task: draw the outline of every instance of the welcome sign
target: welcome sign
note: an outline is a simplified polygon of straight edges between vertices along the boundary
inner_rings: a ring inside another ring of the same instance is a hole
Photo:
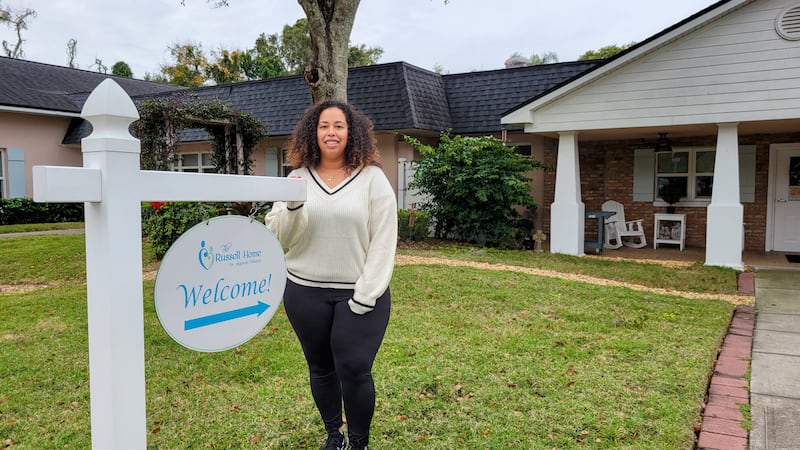
[[[163,327],[172,338],[185,347],[202,352],[215,352],[233,348],[247,341],[263,329],[278,309],[286,284],[286,267],[282,247],[277,239],[264,224],[242,216],[221,216],[196,225],[183,234],[169,249],[162,260],[156,279],[154,293],[156,312]]]

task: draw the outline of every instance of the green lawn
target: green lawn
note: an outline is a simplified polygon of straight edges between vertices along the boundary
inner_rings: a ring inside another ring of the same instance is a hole
[[[374,369],[378,398],[370,448],[382,449],[641,448],[692,449],[702,404],[715,356],[734,307],[719,300],[692,300],[510,272],[488,271],[459,267],[413,265],[397,267],[392,283],[393,303],[392,321]],[[153,306],[152,282],[145,282],[145,317],[148,447],[156,449],[217,448],[318,448],[322,443],[321,425],[308,390],[306,369],[298,344],[281,310],[258,336],[235,350],[211,354],[189,351],[171,340],[158,323]],[[0,443],[11,449],[90,448],[88,365],[82,235],[0,238],[0,284],[51,283],[48,288],[0,296]],[[675,277],[675,269],[627,267],[606,260],[593,271],[596,261],[572,257],[571,267],[599,276],[615,271],[650,280]],[[501,257],[531,265],[532,252],[507,252]],[[697,287],[714,292],[711,280]]]

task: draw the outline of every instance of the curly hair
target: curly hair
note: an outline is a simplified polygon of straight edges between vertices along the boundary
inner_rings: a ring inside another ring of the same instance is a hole
[[[325,110],[332,107],[340,109],[345,115],[348,128],[348,137],[344,153],[345,169],[349,173],[360,167],[370,165],[380,166],[378,149],[373,131],[373,124],[369,118],[349,104],[335,100],[326,100],[310,107],[306,110],[294,129],[289,144],[287,159],[294,168],[306,167],[315,168],[320,164],[321,152],[317,139],[317,130],[320,114]]]

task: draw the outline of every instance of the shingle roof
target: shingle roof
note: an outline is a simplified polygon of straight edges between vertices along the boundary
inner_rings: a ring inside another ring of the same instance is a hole
[[[449,75],[444,75],[452,121],[452,132],[460,133],[498,132],[502,128],[500,120],[504,112],[530,98],[538,95],[557,85],[598,65],[602,61],[594,60],[528,66],[524,67]],[[520,128],[506,125],[509,130]]]
[[[450,131],[457,133],[481,133],[498,132],[502,130],[500,119],[504,111],[598,65],[602,61],[583,61],[450,75],[440,75],[404,62],[381,64],[350,69],[348,80],[348,101],[371,118],[377,131],[420,130],[437,132]],[[228,102],[234,108],[250,113],[267,125],[271,136],[287,136],[306,107],[311,104],[311,97],[302,77],[294,76],[195,89],[191,90],[199,99],[214,98]],[[181,138],[191,141],[208,139],[203,130],[187,130]]]
[[[348,76],[348,101],[369,116],[378,131],[413,129],[438,131],[446,129],[450,121],[443,81],[439,75],[401,62],[361,67],[351,69]],[[189,92],[200,101],[214,99],[226,102],[234,109],[249,113],[267,125],[271,136],[288,136],[302,114],[312,101],[308,87],[301,76],[286,77],[235,83],[193,89]],[[203,130],[187,130],[181,138],[188,141],[204,140],[208,137]],[[140,100],[150,96],[139,96],[134,100]]]
[[[449,124],[450,118],[446,95],[441,78],[438,74],[401,62],[352,69],[349,76],[348,89],[348,100],[370,117],[373,121],[377,130],[397,130],[412,129],[438,131]]]
[[[0,106],[5,106],[36,109],[58,112],[80,113],[82,102],[77,103],[70,94],[91,92],[104,79],[111,77],[131,96],[183,89],[176,86],[93,72],[5,57],[0,58]]]
[[[598,65],[601,61],[582,61],[448,75],[442,75],[402,62],[351,68],[348,79],[348,100],[371,118],[377,131],[417,130],[434,132],[475,133],[499,132],[503,127],[499,121],[503,112]],[[79,113],[88,93],[109,75],[7,58],[0,58],[0,105]],[[200,101],[214,99],[226,102],[234,109],[249,113],[266,124],[271,136],[287,136],[311,100],[309,91],[301,75],[180,90],[179,95],[187,95]],[[113,77],[136,102],[156,96],[175,95],[178,87],[119,77]],[[75,118],[64,139],[65,144],[77,143],[90,132],[90,125],[81,119]],[[208,136],[203,129],[184,130],[180,138],[185,141],[207,140]]]

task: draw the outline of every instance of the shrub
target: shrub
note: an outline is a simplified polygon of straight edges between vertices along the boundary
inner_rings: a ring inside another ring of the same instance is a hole
[[[453,238],[489,247],[518,247],[521,242],[519,227],[515,224],[520,215],[515,208],[534,209],[536,205],[530,194],[528,172],[543,167],[540,163],[517,153],[515,148],[492,136],[476,137],[450,136],[446,133],[441,135],[439,145],[435,147],[421,144],[417,139],[406,136],[405,140],[418,150],[424,158],[415,163],[415,175],[408,188],[417,189],[427,199],[420,204],[422,209],[430,212],[434,220],[436,238]]]
[[[429,236],[430,232],[431,215],[429,212],[420,210],[412,210],[400,209],[398,212],[398,236],[400,240],[423,241]]]
[[[155,253],[156,258],[161,259],[173,243],[185,232],[196,224],[214,217],[218,215],[219,209],[215,204],[187,202],[161,203],[154,202],[143,204],[142,219],[142,230],[144,235],[150,243]]]
[[[7,225],[41,223],[76,222],[84,222],[84,207],[83,203],[38,203],[28,198],[14,198],[12,199],[0,199],[0,225]]]

